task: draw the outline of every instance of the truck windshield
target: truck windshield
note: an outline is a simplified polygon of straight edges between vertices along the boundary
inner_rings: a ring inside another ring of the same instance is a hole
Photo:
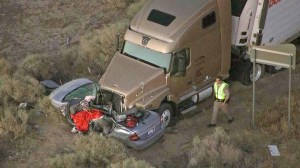
[[[123,52],[124,55],[129,56],[146,63],[163,68],[164,69],[165,69],[167,73],[169,70],[171,59],[171,54],[166,54],[152,50],[130,42],[128,41],[126,41],[124,45]]]

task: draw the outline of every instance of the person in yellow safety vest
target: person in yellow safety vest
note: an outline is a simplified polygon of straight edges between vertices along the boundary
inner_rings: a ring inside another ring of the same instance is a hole
[[[219,75],[216,79],[216,80],[213,87],[214,87],[214,98],[215,98],[212,117],[211,123],[206,126],[211,127],[212,127],[216,126],[217,118],[217,114],[220,108],[227,116],[228,118],[228,123],[232,123],[233,119],[232,115],[231,117],[228,110],[228,104],[230,99],[229,85],[223,81],[222,77],[220,76]]]

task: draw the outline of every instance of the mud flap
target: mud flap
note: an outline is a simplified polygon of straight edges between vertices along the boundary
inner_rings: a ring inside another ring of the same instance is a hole
[[[252,70],[252,64],[250,62],[246,61],[241,61],[243,62],[238,63],[230,69],[230,79],[236,81],[238,81],[245,85],[250,85],[252,82],[250,78],[251,68]]]

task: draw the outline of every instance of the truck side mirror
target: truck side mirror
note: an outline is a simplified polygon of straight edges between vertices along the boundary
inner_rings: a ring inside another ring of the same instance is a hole
[[[178,72],[174,75],[177,77],[178,76],[185,76],[186,74],[186,61],[183,55],[180,55],[178,58],[178,66],[177,64],[178,68]]]
[[[98,87],[96,83],[94,83],[94,93],[95,97],[94,104],[99,105],[102,103],[102,97],[101,88],[99,87],[101,87],[99,83]]]

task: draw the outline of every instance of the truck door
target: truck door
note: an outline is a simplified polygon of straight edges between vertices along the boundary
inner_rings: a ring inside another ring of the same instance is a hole
[[[195,70],[194,75],[194,81],[196,84],[197,88],[207,84],[213,80],[218,75],[220,75],[221,69],[221,63],[222,51],[221,46],[222,46],[221,42],[220,23],[218,15],[217,10],[213,9],[202,16],[201,22],[201,26],[199,31],[200,37],[193,43],[192,48],[193,48],[192,53],[193,58],[192,59],[192,66]]]
[[[189,92],[192,90],[194,73],[190,70],[192,69],[190,65],[190,50],[189,48],[185,48],[177,52],[173,53],[171,70],[170,75],[170,79],[169,84],[171,91],[175,96],[180,97]]]

